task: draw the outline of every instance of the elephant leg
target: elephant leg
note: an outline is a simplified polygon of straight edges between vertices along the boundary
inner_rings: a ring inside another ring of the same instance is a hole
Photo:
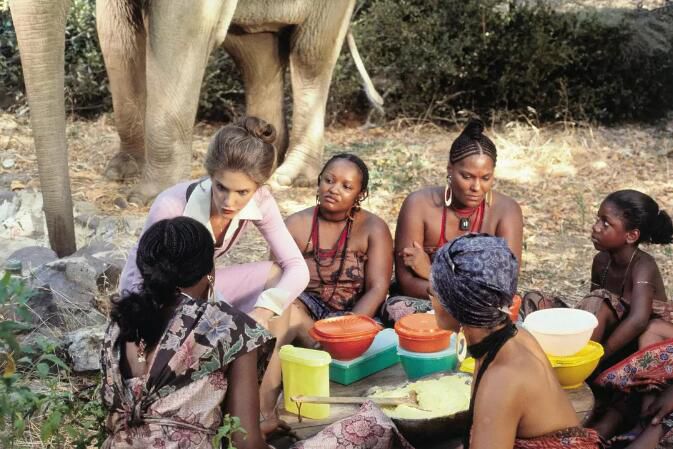
[[[72,254],[76,248],[65,129],[64,84],[64,69],[65,29],[66,19],[70,4],[68,0],[45,0],[39,1],[11,0],[10,9],[18,43],[29,106],[41,188],[48,233],[51,248],[61,257]]]
[[[235,34],[230,32],[224,42],[225,49],[235,61],[241,71],[245,89],[246,99],[246,111],[247,115],[257,116],[272,124],[277,129],[277,139],[275,144],[278,151],[278,158],[279,162],[283,160],[288,144],[288,137],[283,104],[284,76],[287,64],[287,55],[279,45],[279,36],[275,33]]]
[[[96,17],[99,40],[109,79],[114,111],[115,123],[120,140],[119,152],[110,160],[105,170],[105,176],[112,180],[121,181],[139,174],[145,159],[144,140],[145,78],[145,31],[142,15],[142,10],[139,2],[127,0],[96,0]]]
[[[201,84],[208,58],[214,46],[222,43],[236,7],[236,1],[231,0],[218,2],[207,0],[191,0],[187,1],[160,1],[146,2],[147,45],[146,50],[146,81],[145,134],[146,160],[141,181],[129,194],[129,201],[138,204],[146,204],[163,190],[181,180],[189,179],[191,172],[191,147],[194,122],[197,110]]]
[[[333,70],[340,52],[349,24],[355,0],[327,0],[313,10],[307,20],[293,31],[290,49],[290,65],[293,100],[292,128],[288,155],[274,175],[272,182],[278,185],[314,186],[322,163],[324,140],[324,124],[327,99]]]

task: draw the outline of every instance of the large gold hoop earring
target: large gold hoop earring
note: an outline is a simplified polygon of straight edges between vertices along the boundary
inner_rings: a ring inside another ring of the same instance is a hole
[[[491,206],[493,201],[493,195],[492,190],[490,190],[486,193],[485,200],[486,204],[489,206]]]
[[[316,206],[320,206],[321,205],[320,198],[319,194],[316,194]]]
[[[447,208],[451,206],[452,202],[452,190],[450,186],[451,178],[450,176],[447,176],[447,183],[445,188],[444,197],[444,201],[445,205]]]

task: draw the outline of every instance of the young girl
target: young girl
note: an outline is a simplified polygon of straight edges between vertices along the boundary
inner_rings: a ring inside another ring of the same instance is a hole
[[[262,411],[265,417],[273,413],[280,389],[281,375],[277,352],[281,346],[295,342],[310,347],[316,344],[308,337],[308,331],[315,321],[329,317],[352,313],[373,317],[379,309],[387,293],[392,272],[392,236],[386,223],[376,215],[361,208],[362,201],[367,197],[369,173],[366,165],[358,156],[343,153],[333,156],[324,166],[318,178],[317,204],[294,214],[285,219],[295,243],[303,249],[303,255],[309,268],[310,278],[308,286],[293,303],[288,314],[272,322],[271,329],[277,339],[276,350],[270,362],[261,387]]]
[[[135,263],[142,278],[139,292],[126,294],[113,302],[111,320],[105,335],[102,353],[102,399],[109,412],[107,426],[110,436],[102,446],[106,449],[155,448],[174,449],[190,448],[213,449],[212,440],[226,413],[238,417],[247,434],[235,433],[232,442],[240,449],[268,449],[260,432],[258,400],[258,352],[273,341],[271,335],[251,318],[222,301],[208,301],[208,291],[213,288],[214,260],[214,247],[211,233],[200,223],[188,217],[159,220],[147,229],[139,241]]]
[[[264,185],[272,174],[275,167],[276,153],[274,144],[276,133],[271,125],[256,117],[249,117],[223,127],[214,136],[209,146],[205,162],[208,177],[197,181],[183,182],[162,192],[152,204],[143,232],[158,220],[180,216],[192,217],[206,226],[215,242],[215,258],[221,257],[231,249],[250,225],[254,224],[266,240],[277,262],[263,261],[217,268],[216,291],[230,304],[251,316],[267,328],[270,319],[281,314],[305,287],[308,281],[308,270],[301,253],[289,234],[271,192]],[[137,244],[131,250],[120,280],[120,292],[137,291],[142,280],[136,264]]]
[[[382,310],[382,317],[390,324],[409,314],[428,311],[432,308],[427,294],[430,266],[433,255],[441,246],[455,238],[468,233],[485,233],[504,238],[519,261],[521,260],[523,225],[521,208],[515,200],[494,190],[494,173],[497,156],[495,144],[484,134],[484,123],[478,119],[471,119],[462,132],[451,145],[447,170],[447,181],[445,186],[433,186],[411,193],[405,200],[399,213],[395,238],[395,265],[396,283]]]
[[[594,246],[599,252],[594,258],[591,275],[592,291],[578,306],[595,314],[600,322],[591,339],[601,343],[605,351],[604,360],[608,361],[631,344],[635,344],[654,318],[673,323],[673,305],[667,301],[663,280],[654,258],[639,247],[641,243],[668,244],[673,241],[673,225],[669,216],[650,196],[634,190],[621,190],[609,194],[600,206],[591,236]]]

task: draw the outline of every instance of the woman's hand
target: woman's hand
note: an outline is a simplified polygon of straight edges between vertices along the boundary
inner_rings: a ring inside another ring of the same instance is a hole
[[[404,265],[411,269],[418,276],[424,279],[429,279],[431,263],[430,258],[421,245],[415,241],[413,241],[413,246],[405,248],[400,252],[403,259]]]

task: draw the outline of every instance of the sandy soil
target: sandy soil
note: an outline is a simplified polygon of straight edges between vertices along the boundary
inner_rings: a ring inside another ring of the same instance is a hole
[[[610,192],[622,188],[634,188],[650,194],[665,208],[673,211],[673,122],[647,126],[628,125],[612,128],[559,124],[539,127],[534,123],[512,123],[486,130],[499,148],[496,189],[516,198],[522,206],[525,219],[524,258],[519,289],[541,288],[561,292],[575,299],[588,289],[587,281],[594,250],[588,236],[600,201]],[[364,207],[384,217],[394,232],[398,210],[406,195],[420,187],[444,182],[448,147],[460,128],[444,129],[429,125],[411,126],[401,121],[381,128],[331,128],[326,131],[326,155],[342,151],[358,153],[368,164],[371,171],[371,195]],[[148,209],[129,205],[124,209],[117,207],[132,186],[105,180],[102,175],[106,161],[114,154],[118,141],[110,115],[105,115],[95,121],[69,122],[68,129],[73,195],[77,205],[94,204],[102,215],[143,217]],[[14,166],[8,169],[0,168],[0,189],[39,189],[36,161],[29,126],[24,118],[2,115],[0,119],[0,158],[15,160]],[[313,204],[315,192],[313,188],[295,188],[274,192],[284,214],[289,214]],[[257,231],[249,233],[225,263],[248,261],[266,257],[267,249]],[[209,137],[218,126],[213,124],[198,124],[195,131],[192,172],[194,178],[204,175],[202,165]],[[644,249],[656,257],[669,289],[669,296],[673,298],[673,247],[653,245]],[[129,229],[127,234],[118,235],[120,246],[127,247],[135,241],[137,229]]]

